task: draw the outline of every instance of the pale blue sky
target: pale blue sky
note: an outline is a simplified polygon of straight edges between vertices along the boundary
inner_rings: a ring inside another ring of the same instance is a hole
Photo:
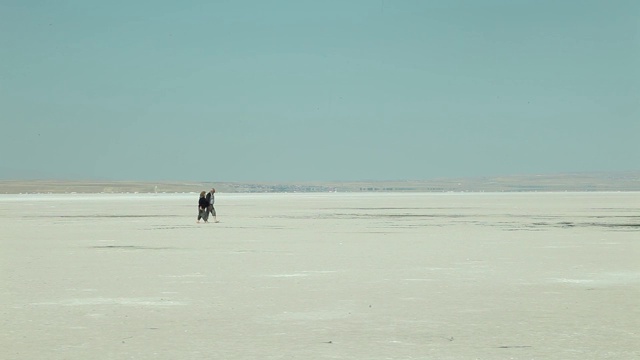
[[[571,172],[640,170],[640,1],[477,0],[461,1],[360,0],[99,1],[55,1],[3,0],[0,7],[0,178],[243,181],[384,180]]]

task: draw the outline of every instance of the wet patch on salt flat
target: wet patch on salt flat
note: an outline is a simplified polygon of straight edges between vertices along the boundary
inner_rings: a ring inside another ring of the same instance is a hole
[[[571,221],[549,222],[534,222],[529,226],[536,228],[536,227],[561,228],[589,227],[596,227],[612,229],[617,230],[640,230],[640,220],[634,219],[636,221],[614,222],[595,222],[589,221],[583,222]]]

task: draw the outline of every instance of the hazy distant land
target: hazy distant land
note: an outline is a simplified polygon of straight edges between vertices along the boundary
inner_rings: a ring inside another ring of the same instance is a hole
[[[627,172],[623,173],[596,173],[537,175],[522,175],[474,178],[457,178],[422,180],[327,182],[254,182],[178,181],[143,182],[139,181],[73,181],[51,180],[0,180],[0,193],[9,194],[32,193],[183,193],[198,192],[214,186],[218,192],[234,193],[289,192],[520,192],[551,191],[640,191],[640,172]]]

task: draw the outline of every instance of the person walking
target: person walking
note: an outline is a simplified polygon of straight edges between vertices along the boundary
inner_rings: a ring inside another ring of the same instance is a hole
[[[206,196],[206,199],[208,203],[207,211],[205,219],[206,221],[210,215],[213,216],[213,221],[216,223],[220,222],[217,220],[216,213],[214,206],[215,198],[215,188],[212,188]]]
[[[200,220],[203,219],[205,223],[208,222],[207,216],[209,203],[206,197],[205,198],[206,191],[201,191],[200,196],[198,204],[198,212],[197,223],[200,223]]]

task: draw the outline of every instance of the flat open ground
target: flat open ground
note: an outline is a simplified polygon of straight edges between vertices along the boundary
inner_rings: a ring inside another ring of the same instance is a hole
[[[197,195],[0,195],[0,359],[489,359],[638,359],[640,354],[640,193],[327,194],[218,194],[216,207],[221,223],[195,224]]]

